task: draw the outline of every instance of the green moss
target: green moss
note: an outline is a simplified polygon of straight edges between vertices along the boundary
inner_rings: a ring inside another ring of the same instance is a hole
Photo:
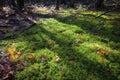
[[[97,16],[101,14],[103,12],[91,12],[89,11],[85,12],[81,12],[75,17],[71,17],[75,12],[75,10],[65,10],[59,11],[60,15],[56,18],[43,19],[42,17],[37,23],[39,23],[38,24],[25,32],[20,34],[13,39],[9,40],[5,40],[0,42],[0,49],[5,49],[5,47],[9,44],[14,43],[14,45],[17,49],[17,50],[22,52],[24,53],[23,58],[28,65],[23,71],[17,72],[16,77],[16,79],[21,80],[36,80],[40,79],[45,80],[43,79],[52,80],[64,80],[68,79],[77,80],[118,80],[120,75],[119,66],[120,58],[119,60],[120,52],[120,42],[119,31],[120,29],[116,21],[113,21],[109,19],[112,18],[119,18],[116,13],[110,13],[106,15],[101,18],[96,19],[92,16],[91,15]],[[110,55],[107,56],[102,56],[98,54],[98,52],[101,49]],[[25,53],[34,53],[36,57],[32,60],[28,59],[28,54]],[[52,58],[56,56],[60,56],[60,60],[58,62],[54,62],[53,63]],[[45,55],[46,59],[45,61],[41,61],[40,58],[41,55]],[[105,61],[101,62],[100,63],[101,57],[103,57]]]

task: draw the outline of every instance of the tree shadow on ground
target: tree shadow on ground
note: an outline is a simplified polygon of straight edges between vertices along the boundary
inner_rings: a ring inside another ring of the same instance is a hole
[[[56,20],[58,20],[60,22],[71,25],[75,25],[81,28],[87,32],[94,35],[102,37],[101,38],[101,42],[106,43],[107,43],[107,44],[111,41],[117,44],[118,43],[120,42],[120,36],[119,38],[120,34],[120,31],[119,33],[120,29],[120,23],[119,25],[120,21],[118,20],[111,20],[100,17],[99,19],[94,18],[94,15],[87,14],[83,15],[82,13],[83,17],[83,19],[81,16],[81,19],[77,17],[72,16],[62,17],[57,17]],[[115,45],[117,46],[111,45],[111,47],[115,49],[119,49],[120,47],[120,45]],[[104,40],[107,38],[109,40]]]
[[[83,79],[87,79],[89,75],[89,79],[90,77],[90,75],[99,78],[101,80],[118,80],[117,76],[113,75],[113,74],[109,69],[108,67],[102,64],[95,61],[89,59],[83,54],[75,49],[72,45],[74,43],[70,36],[64,35],[65,34],[60,34],[53,32],[51,32],[42,27],[38,25],[37,26],[37,31],[31,32],[27,32],[23,33],[23,36],[25,37],[21,37],[21,40],[23,40],[29,44],[30,47],[31,45],[31,51],[34,51],[47,48],[52,51],[58,53],[58,54],[64,62],[62,63],[66,64],[69,69],[70,73],[69,73],[65,75],[64,74],[64,78],[71,79],[77,79],[75,78]],[[93,23],[93,22],[83,19],[85,20],[81,20],[75,19],[71,22],[69,18],[70,17],[65,17],[67,18],[55,18],[59,21],[67,24],[76,25],[80,27],[87,32],[89,32],[89,33],[103,37],[105,37],[109,38],[116,43],[120,41],[120,38],[116,39],[117,36],[113,34],[112,34],[112,30],[114,31],[118,31],[118,29],[111,28],[110,30],[102,26],[101,25],[101,24],[98,25]],[[56,43],[54,44],[58,44],[59,47],[55,48],[52,48],[54,43],[50,44],[46,38],[45,39],[44,35],[48,37]],[[83,72],[85,69],[86,73]],[[109,36],[111,35],[111,33],[113,37]],[[108,34],[109,35],[104,35],[104,34]],[[115,37],[115,39],[112,38]],[[76,77],[74,76],[75,74],[76,76]],[[100,25],[100,30],[99,28]],[[37,33],[37,38],[36,36]],[[59,35],[60,37],[57,36]],[[31,39],[30,37],[31,35]],[[71,77],[68,77],[69,76]]]
[[[0,23],[1,21],[0,26],[0,40],[7,39],[11,38],[10,37],[15,35],[17,33],[15,32],[21,31],[21,32],[26,30],[27,29],[28,29],[34,25],[35,25],[35,22],[41,18],[53,18],[57,16],[58,15],[52,14],[39,14],[31,12],[25,12],[27,11],[21,12],[16,12],[9,14],[5,13],[4,11],[0,11]],[[10,34],[12,35],[9,35]]]
[[[23,40],[24,40],[31,44],[32,46],[33,44],[32,48],[34,51],[37,50],[43,49],[47,48],[52,51],[58,53],[58,54],[64,62],[62,63],[66,64],[69,69],[70,73],[69,73],[66,75],[64,75],[64,79],[87,79],[89,75],[93,75],[100,79],[101,80],[117,80],[117,77],[113,75],[112,74],[107,67],[95,61],[90,60],[78,51],[72,46],[73,42],[71,38],[69,36],[62,34],[55,33],[51,32],[50,31],[45,29],[46,28],[40,27],[38,24],[39,29],[38,31],[42,32],[40,33],[35,32],[33,33],[27,33],[23,34],[24,36]],[[51,44],[49,44],[49,43],[43,35],[44,35],[48,36],[51,40],[55,41],[55,44],[58,44],[59,47],[55,48],[52,48]],[[38,36],[42,38],[42,41],[38,41],[36,37],[35,39],[35,34],[39,35]],[[33,35],[33,37],[31,38],[28,37],[31,35]],[[82,72],[83,69],[84,71],[85,69],[86,73]],[[76,76],[76,77],[74,76],[75,74]],[[60,37],[57,36],[59,35]],[[34,43],[35,42],[37,43]]]

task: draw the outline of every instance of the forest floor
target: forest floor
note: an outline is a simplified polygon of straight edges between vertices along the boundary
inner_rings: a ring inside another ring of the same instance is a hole
[[[102,12],[97,12],[89,11],[79,12],[75,10],[71,9],[67,10],[62,10],[58,11],[59,16],[58,16],[54,18],[40,18],[36,25],[29,29],[21,33],[18,32],[16,35],[9,39],[4,40],[0,41],[0,51],[4,51],[9,48],[8,47],[10,44],[15,49],[13,52],[15,51],[20,53],[20,56],[16,58],[25,62],[27,66],[23,69],[21,71],[21,66],[18,66],[14,74],[15,74],[15,78],[18,80],[36,80],[40,79],[53,80],[70,80],[68,79],[77,80],[120,80],[120,27],[120,14],[116,13],[109,13],[100,17],[101,18],[96,18],[94,17],[99,16]],[[12,54],[9,50],[8,53]],[[10,59],[14,60],[13,58]]]

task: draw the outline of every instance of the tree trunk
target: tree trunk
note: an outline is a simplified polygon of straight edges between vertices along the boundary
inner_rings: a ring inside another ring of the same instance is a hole
[[[57,0],[56,3],[56,8],[54,9],[59,10],[61,2],[61,0]]]
[[[95,7],[96,9],[100,9],[100,8],[104,7],[104,0],[96,0]]]
[[[10,2],[11,8],[16,9],[17,6],[15,0],[10,0]]]
[[[5,6],[5,0],[0,0],[0,9],[3,9],[1,8]]]
[[[17,0],[17,6],[19,11],[23,11],[22,10],[24,7],[24,0]]]
[[[73,8],[75,8],[75,1],[77,0],[70,0],[70,2],[68,6],[68,7]]]

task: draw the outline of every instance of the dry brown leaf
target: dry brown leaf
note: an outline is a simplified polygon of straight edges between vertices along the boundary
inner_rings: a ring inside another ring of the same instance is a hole
[[[101,49],[96,52],[100,55],[104,55],[107,56],[108,54],[109,53],[105,51]]]
[[[78,43],[82,40],[79,39],[75,39],[75,43]]]

